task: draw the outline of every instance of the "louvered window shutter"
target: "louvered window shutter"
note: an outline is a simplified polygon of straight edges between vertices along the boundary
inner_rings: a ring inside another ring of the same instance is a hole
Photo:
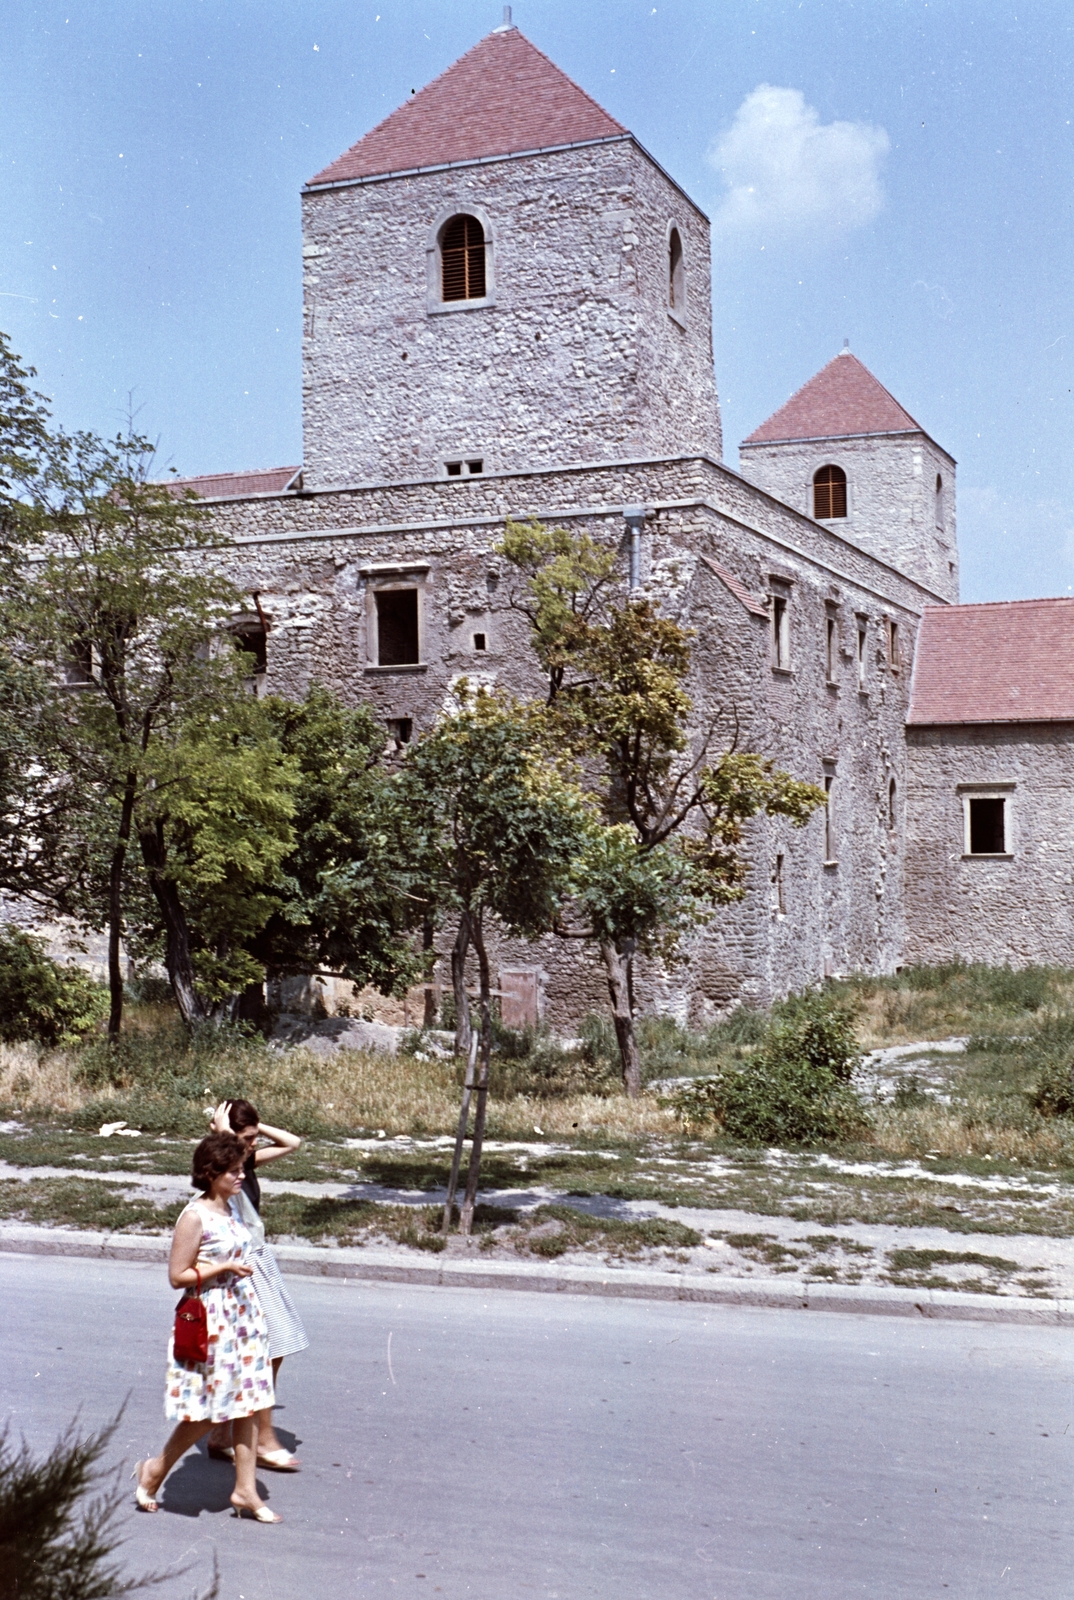
[[[482,226],[475,217],[462,215],[451,220],[443,232],[441,246],[442,270],[442,297],[445,302],[469,299],[483,299],[486,293],[485,244]]]
[[[847,482],[845,472],[837,466],[827,466],[818,470],[814,477],[814,518],[818,520],[830,520],[847,517]]]

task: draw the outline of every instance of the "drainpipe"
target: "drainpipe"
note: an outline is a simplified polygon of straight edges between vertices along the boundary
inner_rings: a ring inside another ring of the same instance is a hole
[[[645,506],[623,506],[623,517],[627,524],[629,535],[629,588],[632,592],[641,586],[641,533],[647,514]]]

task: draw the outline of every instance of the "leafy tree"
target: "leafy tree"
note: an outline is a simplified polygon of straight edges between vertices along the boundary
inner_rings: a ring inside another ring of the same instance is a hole
[[[21,514],[25,501],[26,487],[36,475],[39,455],[48,441],[48,409],[44,397],[29,388],[26,380],[36,376],[34,369],[21,367],[19,358],[11,350],[7,336],[0,330],[0,555],[11,557],[21,526]]]
[[[0,1435],[0,1595],[26,1600],[111,1600],[157,1584],[176,1573],[160,1572],[129,1579],[110,1558],[123,1542],[115,1523],[126,1497],[112,1473],[98,1465],[118,1425],[118,1418],[95,1433],[81,1434],[72,1425],[44,1459],[36,1459],[24,1441],[20,1448],[13,1447],[6,1432]],[[215,1600],[219,1593],[218,1576],[201,1594],[198,1600]]]
[[[222,536],[192,499],[150,479],[153,448],[133,433],[108,444],[90,433],[58,434],[46,442],[30,483],[27,521],[41,548],[5,585],[4,612],[18,670],[48,684],[38,760],[46,793],[30,797],[43,826],[57,821],[52,851],[70,869],[57,890],[58,910],[108,930],[109,1033],[120,1031],[123,997],[120,951],[132,840],[136,841],[163,932],[165,962],[181,1013],[192,1023],[209,1014],[200,992],[180,883],[205,889],[223,863],[208,864],[209,851],[189,845],[182,873],[161,849],[165,815],[190,838],[195,787],[204,782],[203,821],[212,813],[218,845],[226,818],[221,799],[231,779],[269,782],[265,762],[251,757],[241,735],[233,738],[230,757],[222,730],[241,719],[247,696],[242,668],[223,628],[241,598],[214,555]],[[80,861],[69,840],[79,830],[90,842]],[[246,807],[254,828],[265,826],[264,808]]]
[[[743,855],[743,822],[758,814],[783,815],[800,827],[825,799],[822,789],[795,779],[758,754],[737,751],[734,733],[729,748],[712,755],[719,719],[699,734],[688,684],[692,635],[642,597],[617,599],[613,582],[616,558],[588,536],[508,521],[502,550],[522,580],[510,602],[530,620],[532,645],[547,678],[547,696],[542,722],[547,745],[572,750],[590,774],[612,833],[593,839],[571,915],[560,920],[560,932],[597,942],[605,969],[625,1086],[631,1096],[640,1093],[640,1064],[633,1022],[632,965],[636,952],[672,956],[681,934],[710,918],[714,907],[743,897],[748,867]]]
[[[92,1029],[103,1017],[106,1007],[102,988],[88,973],[73,963],[60,963],[46,955],[44,942],[9,924],[0,930],[0,1038],[7,1042],[31,1040],[48,1045],[70,1044]]]
[[[478,960],[480,1030],[471,1043],[444,1219],[445,1232],[449,1228],[474,1087],[477,1092],[472,1148],[459,1231],[470,1233],[476,1197],[485,1124],[492,1034],[491,977],[486,935],[490,917],[510,935],[531,939],[551,929],[572,880],[575,864],[592,823],[591,809],[580,792],[541,757],[529,720],[512,704],[482,693],[471,701],[462,689],[462,710],[446,717],[411,749],[396,783],[397,802],[413,855],[415,892],[436,915],[456,917]]]
[[[280,748],[295,769],[293,846],[283,861],[274,910],[247,947],[271,975],[329,973],[391,993],[403,992],[420,968],[410,935],[423,907],[410,893],[406,846],[394,800],[390,776],[382,762],[386,729],[371,706],[347,707],[325,687],[314,684],[300,703],[270,697],[261,703]]]

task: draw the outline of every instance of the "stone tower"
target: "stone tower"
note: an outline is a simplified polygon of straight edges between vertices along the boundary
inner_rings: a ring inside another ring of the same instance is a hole
[[[959,594],[955,509],[955,461],[920,426],[854,355],[846,348],[740,445],[741,472],[757,485],[923,585],[941,599],[956,603]]]
[[[712,364],[708,219],[628,132],[511,26],[491,33],[310,182],[304,189],[304,480],[306,489],[684,454],[721,455],[719,411]]]

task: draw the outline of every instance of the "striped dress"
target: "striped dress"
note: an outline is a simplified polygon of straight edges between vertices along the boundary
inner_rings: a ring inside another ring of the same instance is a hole
[[[256,1176],[254,1160],[252,1155],[245,1164],[243,1187],[235,1202],[252,1239],[251,1263],[253,1267],[253,1280],[268,1326],[270,1357],[273,1361],[297,1353],[309,1347],[309,1340],[297,1310],[284,1283],[274,1251],[265,1241],[265,1230],[260,1215],[260,1186]]]

